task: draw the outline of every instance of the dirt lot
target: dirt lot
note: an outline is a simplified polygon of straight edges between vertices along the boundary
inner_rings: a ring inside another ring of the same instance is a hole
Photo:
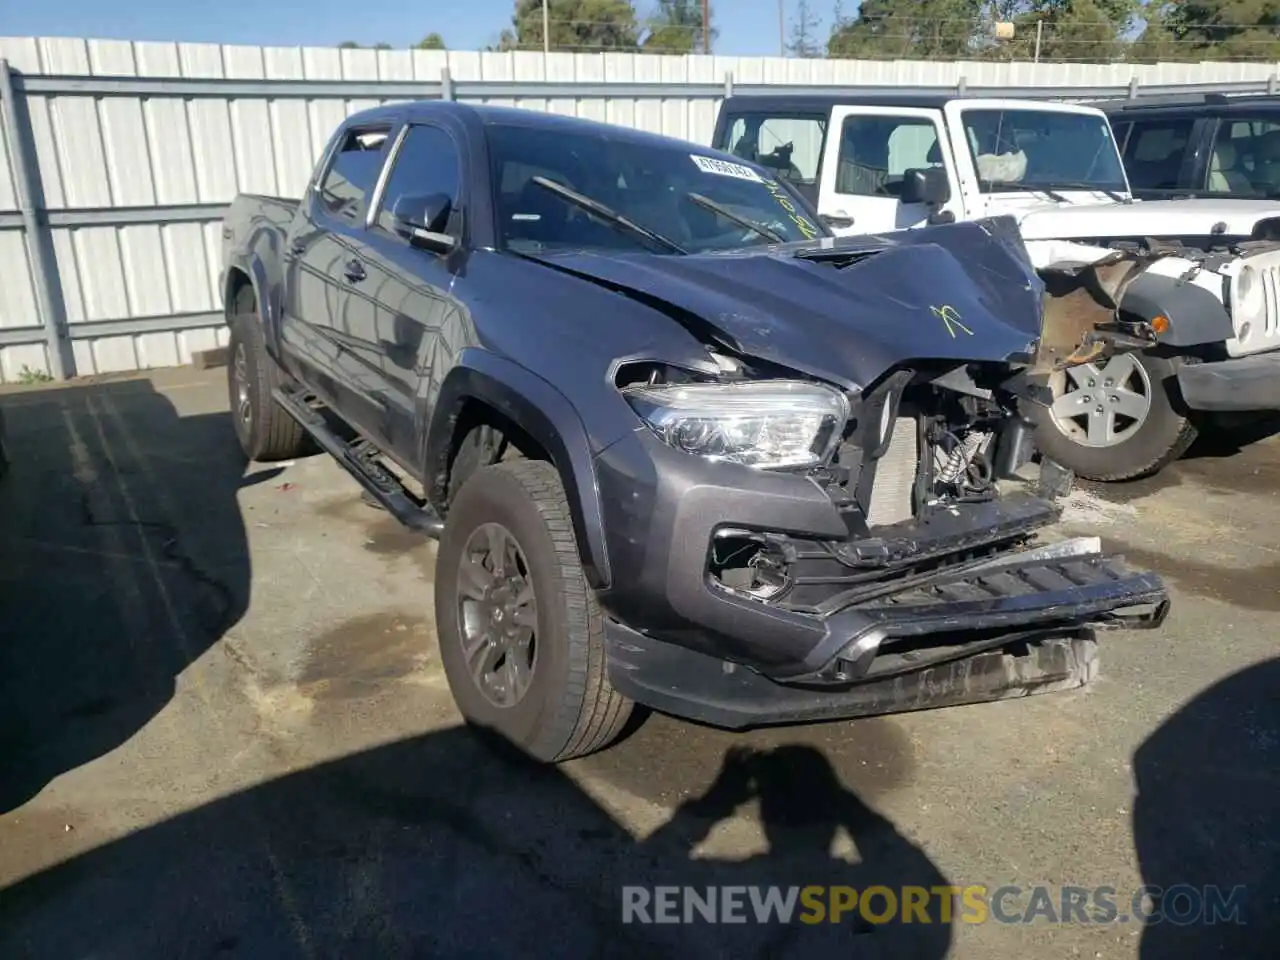
[[[435,651],[430,583],[434,550],[360,502],[355,485],[321,457],[245,474],[234,449],[221,372],[166,371],[153,376],[4,394],[16,472],[0,488],[0,950],[4,958],[667,956],[681,955],[1019,958],[1273,956],[1280,931],[1280,662],[1276,658],[1280,571],[1280,440],[1260,442],[1227,459],[1222,438],[1153,482],[1072,496],[1072,529],[1097,533],[1170,580],[1176,605],[1164,631],[1105,636],[1102,679],[1086,691],[899,717],[731,735],[655,716],[615,749],[555,770],[534,769],[464,732],[452,706]],[[1019,886],[1003,913],[1021,914],[1035,885],[1114,888],[1121,915],[1140,884],[1248,885],[1241,925],[1031,922],[798,925],[787,928],[622,925],[621,888],[627,884]],[[753,793],[736,776],[738,747],[756,750]]]

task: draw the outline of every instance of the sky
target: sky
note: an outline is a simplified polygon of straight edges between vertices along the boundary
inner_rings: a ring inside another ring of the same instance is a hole
[[[333,46],[347,39],[365,44],[385,41],[396,47],[409,47],[430,32],[440,32],[451,49],[476,50],[494,42],[500,30],[510,22],[514,0],[297,0],[292,4],[261,0],[0,0],[0,36],[74,36],[103,39],[168,40],[294,46]],[[713,22],[720,31],[713,53],[729,56],[777,55],[778,49],[777,0],[712,0]],[[810,5],[829,22],[831,0],[813,0]],[[648,13],[652,0],[637,0],[636,7],[642,16]],[[786,0],[788,25],[796,0]],[[855,5],[845,2],[846,11]]]

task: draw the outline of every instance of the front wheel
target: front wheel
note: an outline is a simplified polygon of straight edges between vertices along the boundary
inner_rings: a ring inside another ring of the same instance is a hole
[[[613,689],[606,676],[603,617],[582,571],[565,491],[555,468],[546,462],[518,460],[481,468],[465,481],[451,505],[438,551],[435,581],[435,608],[441,657],[452,694],[465,719],[498,734],[539,760],[554,763],[600,750],[618,737],[631,713],[632,703]]]
[[[1052,408],[1033,407],[1028,414],[1036,425],[1036,444],[1043,453],[1083,478],[1100,481],[1118,481],[1150,476],[1181,456],[1195,439],[1196,429],[1175,406],[1177,361],[1144,353],[1128,353],[1115,356],[1100,364],[1084,364],[1055,373],[1048,382],[1054,399]]]

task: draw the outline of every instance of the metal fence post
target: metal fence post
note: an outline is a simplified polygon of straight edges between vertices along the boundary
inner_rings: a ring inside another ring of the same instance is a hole
[[[455,98],[455,94],[450,69],[446,66],[441,69],[441,98],[445,101],[453,101]]]
[[[724,83],[725,85],[725,98],[727,99],[733,97],[734,81],[734,75],[732,71],[726,71]]]
[[[23,229],[37,301],[37,308],[45,333],[48,359],[54,379],[63,380],[75,374],[74,356],[69,339],[65,336],[66,326],[65,308],[51,235],[41,220],[43,197],[34,142],[24,96],[21,104],[16,95],[8,61],[0,58],[0,98],[5,114],[5,125]]]

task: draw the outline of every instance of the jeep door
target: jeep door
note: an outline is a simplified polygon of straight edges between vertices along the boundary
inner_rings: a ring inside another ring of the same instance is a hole
[[[921,108],[870,106],[840,106],[833,108],[822,161],[819,212],[838,234],[866,234],[927,225],[932,214],[950,211],[958,221],[964,217],[956,169],[940,110]],[[908,170],[941,166],[947,173],[952,196],[937,212],[922,203],[904,203],[901,199],[904,175]]]

